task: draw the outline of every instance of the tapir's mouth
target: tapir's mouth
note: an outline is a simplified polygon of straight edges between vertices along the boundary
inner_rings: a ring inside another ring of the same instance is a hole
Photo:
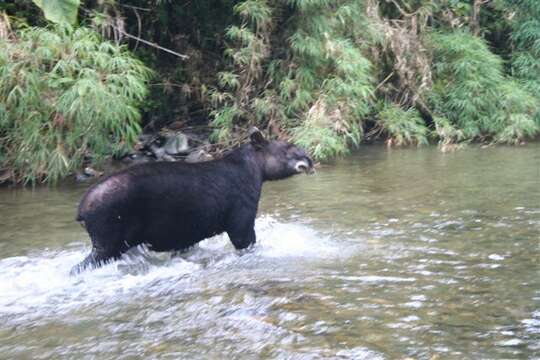
[[[313,174],[314,172],[314,171],[313,167],[310,166],[307,161],[300,161],[295,165],[295,169],[297,173],[301,173],[303,172],[307,174]]]

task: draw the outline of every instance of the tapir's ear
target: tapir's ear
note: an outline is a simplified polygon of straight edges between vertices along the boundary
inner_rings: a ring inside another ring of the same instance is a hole
[[[259,129],[255,127],[252,127],[249,132],[249,133],[251,144],[257,148],[260,148],[267,144],[267,141]]]

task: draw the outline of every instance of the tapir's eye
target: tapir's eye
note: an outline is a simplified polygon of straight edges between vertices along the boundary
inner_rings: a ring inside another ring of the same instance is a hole
[[[296,158],[296,154],[294,150],[292,149],[288,149],[285,151],[285,155],[287,159],[292,160],[290,159],[294,159]]]
[[[296,148],[292,148],[290,152],[289,153],[291,157],[291,158],[298,159],[302,157],[301,153]]]

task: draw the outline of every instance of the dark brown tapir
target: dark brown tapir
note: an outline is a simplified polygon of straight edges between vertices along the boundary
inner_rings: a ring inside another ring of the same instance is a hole
[[[226,232],[236,249],[245,249],[256,242],[254,224],[263,182],[269,180],[279,180],[304,172],[313,173],[313,161],[304,149],[283,141],[267,141],[259,130],[251,129],[249,143],[240,146],[219,159],[202,163],[158,162],[141,164],[130,167],[102,179],[87,190],[79,205],[77,219],[88,230],[92,243],[92,252],[70,271],[75,274],[87,268],[96,267],[118,258],[129,249],[140,244],[147,244],[151,250],[158,251],[184,250],[209,237]]]

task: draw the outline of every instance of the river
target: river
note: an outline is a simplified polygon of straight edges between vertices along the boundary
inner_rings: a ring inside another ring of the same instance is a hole
[[[209,239],[180,257],[136,248],[122,259],[97,270],[70,277],[68,270],[88,253],[91,244],[84,230],[74,221],[76,205],[88,184],[67,185],[56,188],[0,189],[0,358],[206,359],[233,358],[324,359],[540,359],[540,143],[520,147],[473,147],[447,154],[432,148],[388,150],[377,146],[362,146],[355,155],[320,167],[315,176],[298,176],[284,181],[265,184],[256,225],[258,243],[249,253],[236,254],[225,235]]]

